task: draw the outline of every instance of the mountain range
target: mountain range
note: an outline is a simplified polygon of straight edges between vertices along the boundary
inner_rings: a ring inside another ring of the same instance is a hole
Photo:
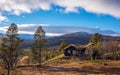
[[[51,37],[47,36],[47,41],[46,46],[48,47],[55,46],[59,46],[63,40],[64,41],[67,42],[69,44],[87,44],[91,38],[92,36],[92,34],[85,32],[76,32],[74,33],[66,34],[59,36],[55,36]],[[33,45],[33,41],[34,35],[30,34],[20,34],[19,37],[25,40],[24,41],[22,44],[23,49],[24,48],[28,48],[32,46]],[[118,36],[110,36],[102,35],[102,39],[108,41],[112,40],[116,40],[120,42],[120,37]],[[0,35],[2,35],[1,33]]]
[[[48,38],[47,37],[47,41],[46,46],[48,47],[55,46],[59,46],[63,40],[64,41],[67,42],[69,44],[87,44],[91,38],[93,34],[92,34],[85,32],[74,32],[76,33],[65,34],[60,36],[56,36]],[[102,39],[106,41],[115,40],[120,42],[120,37],[118,36],[110,36],[102,35]],[[26,39],[23,44],[24,44],[24,47],[28,47],[27,48],[32,46],[33,42],[33,40],[26,41]]]

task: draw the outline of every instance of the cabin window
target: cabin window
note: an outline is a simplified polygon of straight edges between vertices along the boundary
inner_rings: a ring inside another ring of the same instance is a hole
[[[70,50],[66,51],[70,54],[72,52]]]
[[[71,52],[74,54],[76,54],[76,51],[74,50]]]

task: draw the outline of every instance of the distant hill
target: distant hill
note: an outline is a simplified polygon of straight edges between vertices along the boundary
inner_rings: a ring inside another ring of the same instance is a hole
[[[33,40],[34,39],[34,35],[32,34],[19,34],[19,37],[22,39],[27,40],[25,41],[29,40]]]
[[[2,32],[1,34],[0,32],[0,37],[3,36]]]
[[[75,33],[67,34],[60,36],[48,39],[47,46],[56,46],[60,45],[62,41],[64,41],[70,44],[87,44],[88,43],[90,38],[91,38],[92,34],[91,34],[84,32],[77,32]],[[54,41],[53,42],[53,40],[54,40]]]
[[[77,32],[75,33],[67,34],[60,36],[55,37],[47,38],[47,41],[46,46],[50,46],[48,47],[53,46],[59,46],[63,40],[64,41],[65,41],[70,44],[87,44],[92,35],[93,34],[91,34],[84,32]],[[23,45],[23,47],[27,47],[27,48],[32,46],[33,42],[33,40],[24,40]]]
[[[50,47],[53,46],[59,46],[60,45],[62,41],[64,41],[70,44],[87,44],[91,38],[92,34],[90,34],[86,32],[77,32],[75,33],[66,34],[64,35],[55,37],[49,38],[47,40],[46,46]],[[108,36],[102,35],[103,40],[109,41],[110,40],[115,40],[120,41],[120,37],[116,36],[117,37],[113,36],[115,37],[111,36]],[[33,42],[33,40],[29,41],[26,41],[23,43],[25,48],[26,46],[27,48],[32,46]]]
[[[19,36],[21,39],[28,40],[33,40],[34,38],[34,34],[19,34]],[[55,36],[46,36],[46,38],[50,38]]]

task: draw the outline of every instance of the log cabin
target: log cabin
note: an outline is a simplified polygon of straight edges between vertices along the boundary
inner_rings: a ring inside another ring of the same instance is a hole
[[[85,50],[86,52],[87,47],[94,45],[93,43],[90,43],[84,46],[82,46],[80,47],[73,44],[68,45],[68,46],[63,49],[65,57],[66,56],[81,56],[85,55]]]

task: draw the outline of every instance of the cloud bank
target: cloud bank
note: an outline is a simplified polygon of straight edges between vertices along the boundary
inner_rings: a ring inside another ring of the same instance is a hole
[[[58,36],[63,35],[63,33],[59,33],[59,31],[57,32],[51,31],[51,28],[50,30],[49,29],[49,25],[47,24],[20,24],[16,25],[18,26],[18,33],[21,34],[34,34],[38,27],[38,26],[42,26],[45,30],[47,33],[45,34],[48,36]],[[7,30],[9,26],[2,26],[4,27],[0,27],[0,33],[5,33]],[[54,27],[53,29],[55,29]],[[49,33],[48,31],[49,31],[50,31]],[[46,29],[47,27],[47,30]]]
[[[100,28],[91,28],[79,26],[80,27],[74,26],[50,26],[46,24],[18,24],[18,28],[19,32],[17,33],[22,34],[34,34],[38,27],[38,26],[42,26],[45,31],[46,31],[46,35],[49,36],[58,36],[71,33],[78,32],[87,32],[92,34],[97,33],[99,33],[105,35],[116,36],[120,36],[120,33],[114,32],[116,31],[102,29]],[[0,32],[4,32],[5,34],[6,30],[7,32],[8,26],[3,26],[5,27],[0,27]]]
[[[63,12],[67,13],[71,12],[78,13],[80,12],[80,9],[82,9],[86,11],[87,12],[98,14],[103,14],[110,15],[117,18],[120,18],[120,0],[8,0],[10,1],[6,0],[0,0],[0,22],[5,21],[7,21],[7,17],[6,16],[5,17],[3,13],[5,12],[9,14],[18,15],[18,16],[22,14],[22,13],[26,13],[28,14],[35,10],[42,10],[47,11],[55,8],[53,7],[52,6],[52,5],[57,6],[64,8],[64,10],[62,10]],[[59,10],[61,11],[61,9],[57,9]]]

